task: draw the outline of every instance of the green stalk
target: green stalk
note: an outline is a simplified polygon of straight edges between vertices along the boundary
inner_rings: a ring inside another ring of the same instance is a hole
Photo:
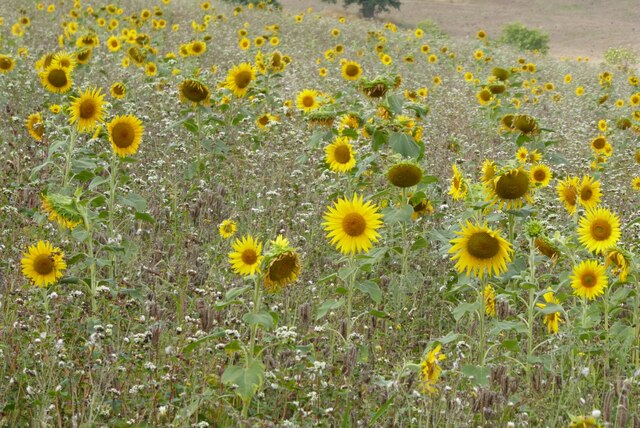
[[[347,284],[347,302],[346,309],[347,313],[346,326],[346,341],[349,346],[350,343],[350,339],[352,327],[352,304],[354,289],[355,280],[357,272],[354,268],[355,266],[355,256],[351,255],[349,259],[349,266],[351,271],[349,280]]]
[[[112,243],[115,236],[115,230],[113,221],[115,204],[115,197],[117,180],[118,166],[116,154],[112,153],[110,172],[110,189],[108,210],[109,208],[108,222],[109,232]],[[110,277],[115,281],[115,252],[111,251],[110,262]]]
[[[530,277],[530,282],[532,285],[529,290],[528,313],[528,352],[527,354],[529,362],[533,352],[533,327],[535,315],[534,309],[535,307],[535,290],[534,286],[536,283],[535,248],[533,238],[529,238],[530,253],[529,255]]]
[[[634,306],[633,317],[635,329],[635,339],[636,345],[634,351],[634,356],[635,370],[638,370],[640,367],[640,292],[638,279],[636,274],[635,277],[635,302]]]
[[[77,133],[75,127],[72,127],[71,130],[69,142],[67,149],[65,165],[63,180],[63,187],[66,187],[69,181],[70,177],[71,163],[72,155],[74,147],[77,137]]]
[[[486,304],[484,296],[484,291],[487,285],[487,281],[486,277],[483,277],[480,282],[480,288],[478,293],[478,297],[480,301],[479,324],[479,333],[480,338],[479,343],[479,365],[484,367],[485,349],[485,345],[486,339],[485,334],[485,326]]]
[[[396,294],[396,309],[399,315],[401,304],[401,296],[405,289],[405,281],[407,274],[408,270],[408,266],[409,248],[407,236],[407,227],[404,221],[400,223],[401,229],[401,235],[403,251],[402,255],[401,266],[400,289]],[[402,188],[402,194],[401,207],[407,200],[406,188]]]
[[[254,323],[251,327],[249,349],[245,356],[245,368],[249,368],[252,364],[256,355],[255,350],[258,324]],[[252,312],[253,314],[257,314],[260,310],[261,296],[261,290],[259,276],[254,276],[254,291],[253,296],[254,306]],[[251,397],[247,400],[243,399],[242,417],[247,418],[248,416],[249,406],[251,402]]]

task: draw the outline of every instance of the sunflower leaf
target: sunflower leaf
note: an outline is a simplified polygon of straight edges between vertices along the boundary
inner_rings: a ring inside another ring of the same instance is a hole
[[[267,310],[263,310],[256,313],[251,313],[245,314],[242,318],[244,322],[250,325],[256,325],[261,326],[267,329],[273,328],[274,324],[274,319],[271,314]]]
[[[370,280],[365,281],[361,282],[355,284],[355,288],[369,295],[372,300],[376,303],[380,303],[382,299],[382,292],[378,284]]]
[[[390,134],[389,138],[389,142],[392,149],[397,153],[405,157],[419,159],[422,155],[424,149],[411,137],[405,133],[394,132]]]
[[[249,401],[261,386],[264,378],[264,365],[259,361],[253,360],[247,367],[232,365],[227,367],[224,372],[221,379],[224,384],[237,386],[236,393],[238,395],[245,401]]]
[[[476,366],[470,365],[464,365],[461,369],[462,373],[469,378],[470,382],[474,385],[479,386],[483,386],[489,384],[489,379],[490,369],[487,367]]]
[[[319,306],[316,312],[316,321],[317,321],[324,317],[328,313],[339,308],[344,305],[344,298],[339,300],[330,300],[326,301]]]
[[[385,208],[382,212],[385,224],[392,224],[401,222],[405,222],[410,221],[413,213],[413,207],[407,204],[405,204],[397,208],[393,207],[389,207]]]

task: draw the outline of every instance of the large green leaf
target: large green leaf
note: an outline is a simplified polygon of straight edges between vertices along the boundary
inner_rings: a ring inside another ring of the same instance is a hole
[[[405,133],[399,133],[395,132],[390,134],[389,141],[390,145],[393,150],[397,153],[405,157],[413,158],[417,159],[420,158],[423,152],[424,148],[419,145],[413,138]]]
[[[249,401],[261,386],[264,378],[264,365],[259,361],[253,361],[246,367],[233,365],[226,368],[221,379],[224,384],[231,385],[237,385],[236,394],[240,396],[245,401]]]

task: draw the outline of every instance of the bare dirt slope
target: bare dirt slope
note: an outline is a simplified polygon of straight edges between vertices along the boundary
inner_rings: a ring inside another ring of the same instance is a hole
[[[640,0],[402,0],[403,5],[400,10],[381,15],[380,19],[408,25],[414,25],[425,18],[435,22],[446,32],[455,37],[474,37],[477,30],[483,27],[492,37],[497,37],[503,24],[519,21],[527,26],[542,29],[550,34],[551,42],[551,54],[558,57],[569,56],[588,56],[596,60],[601,59],[604,51],[609,47],[626,47],[640,50]],[[357,15],[358,9],[354,7],[345,10],[341,5],[341,1],[334,5],[315,0],[279,0],[284,8],[293,12],[305,11],[309,6],[322,13]]]

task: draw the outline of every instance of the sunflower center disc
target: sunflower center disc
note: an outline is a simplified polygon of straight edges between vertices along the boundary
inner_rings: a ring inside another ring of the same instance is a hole
[[[349,147],[346,145],[340,145],[335,149],[334,156],[337,162],[341,164],[345,164],[349,162],[351,159],[351,155]]]
[[[239,73],[238,73],[235,79],[236,86],[240,89],[244,89],[248,86],[252,79],[252,77],[251,72],[247,71],[243,71]]]
[[[62,70],[53,70],[49,73],[48,78],[48,80],[51,85],[58,88],[63,87],[67,84],[68,81],[66,72]]]
[[[352,212],[345,216],[342,222],[342,226],[345,233],[350,236],[355,237],[362,235],[366,228],[366,222],[363,216],[358,213]]]
[[[582,285],[587,288],[591,288],[596,285],[596,277],[591,273],[587,273],[582,276]]]
[[[132,143],[134,139],[134,133],[132,128],[129,124],[125,123],[119,123],[114,126],[112,133],[112,138],[115,145],[120,148],[125,148],[129,147]]]
[[[345,71],[346,75],[350,77],[354,77],[358,75],[359,70],[357,66],[353,65],[348,65],[350,66],[347,66]]]
[[[257,254],[256,254],[255,250],[251,249],[247,249],[242,252],[241,258],[244,264],[248,265],[252,265],[255,264],[258,258]]]
[[[296,258],[294,254],[290,253],[286,253],[277,258],[269,267],[268,272],[269,279],[274,282],[277,282],[290,277],[295,270],[296,262]]]
[[[603,149],[605,145],[605,140],[602,138],[596,138],[598,139],[594,140],[593,147],[598,150]]]
[[[310,96],[305,96],[302,100],[302,104],[306,107],[308,108],[313,106],[315,102],[314,98]]]
[[[7,70],[11,67],[11,61],[7,58],[2,58],[0,61],[0,69]]]
[[[82,102],[79,109],[79,116],[83,119],[89,119],[94,117],[96,112],[96,106],[93,100],[87,100],[83,102]]]
[[[517,199],[525,195],[529,188],[529,180],[526,173],[523,171],[519,171],[512,173],[508,173],[500,177],[497,182],[495,188],[496,194],[502,199],[512,200]]]
[[[593,192],[591,188],[589,187],[585,187],[587,188],[583,188],[580,193],[580,197],[583,201],[587,201],[590,200],[593,194]]]
[[[205,99],[207,95],[204,88],[195,83],[190,83],[192,84],[187,84],[183,91],[184,96],[188,99],[193,102],[199,102]]]
[[[33,269],[40,275],[47,275],[51,273],[54,269],[55,265],[54,261],[50,255],[40,254],[34,259],[33,264]]]
[[[472,235],[469,239],[467,245],[467,249],[470,255],[476,258],[483,259],[488,259],[497,255],[500,250],[499,240],[485,232],[480,232]]]
[[[545,180],[546,176],[546,175],[545,171],[541,170],[536,170],[534,174],[535,181],[542,182]]]
[[[411,187],[419,183],[422,177],[422,172],[419,167],[412,165],[399,165],[392,168],[389,173],[389,179],[393,185],[402,188]],[[455,187],[455,188],[459,188],[459,182]]]
[[[261,125],[266,126],[269,122],[269,117],[265,115],[259,118],[258,121]]]
[[[591,234],[594,239],[600,241],[608,239],[611,235],[612,230],[611,225],[607,221],[603,220],[596,220],[591,226]]]

